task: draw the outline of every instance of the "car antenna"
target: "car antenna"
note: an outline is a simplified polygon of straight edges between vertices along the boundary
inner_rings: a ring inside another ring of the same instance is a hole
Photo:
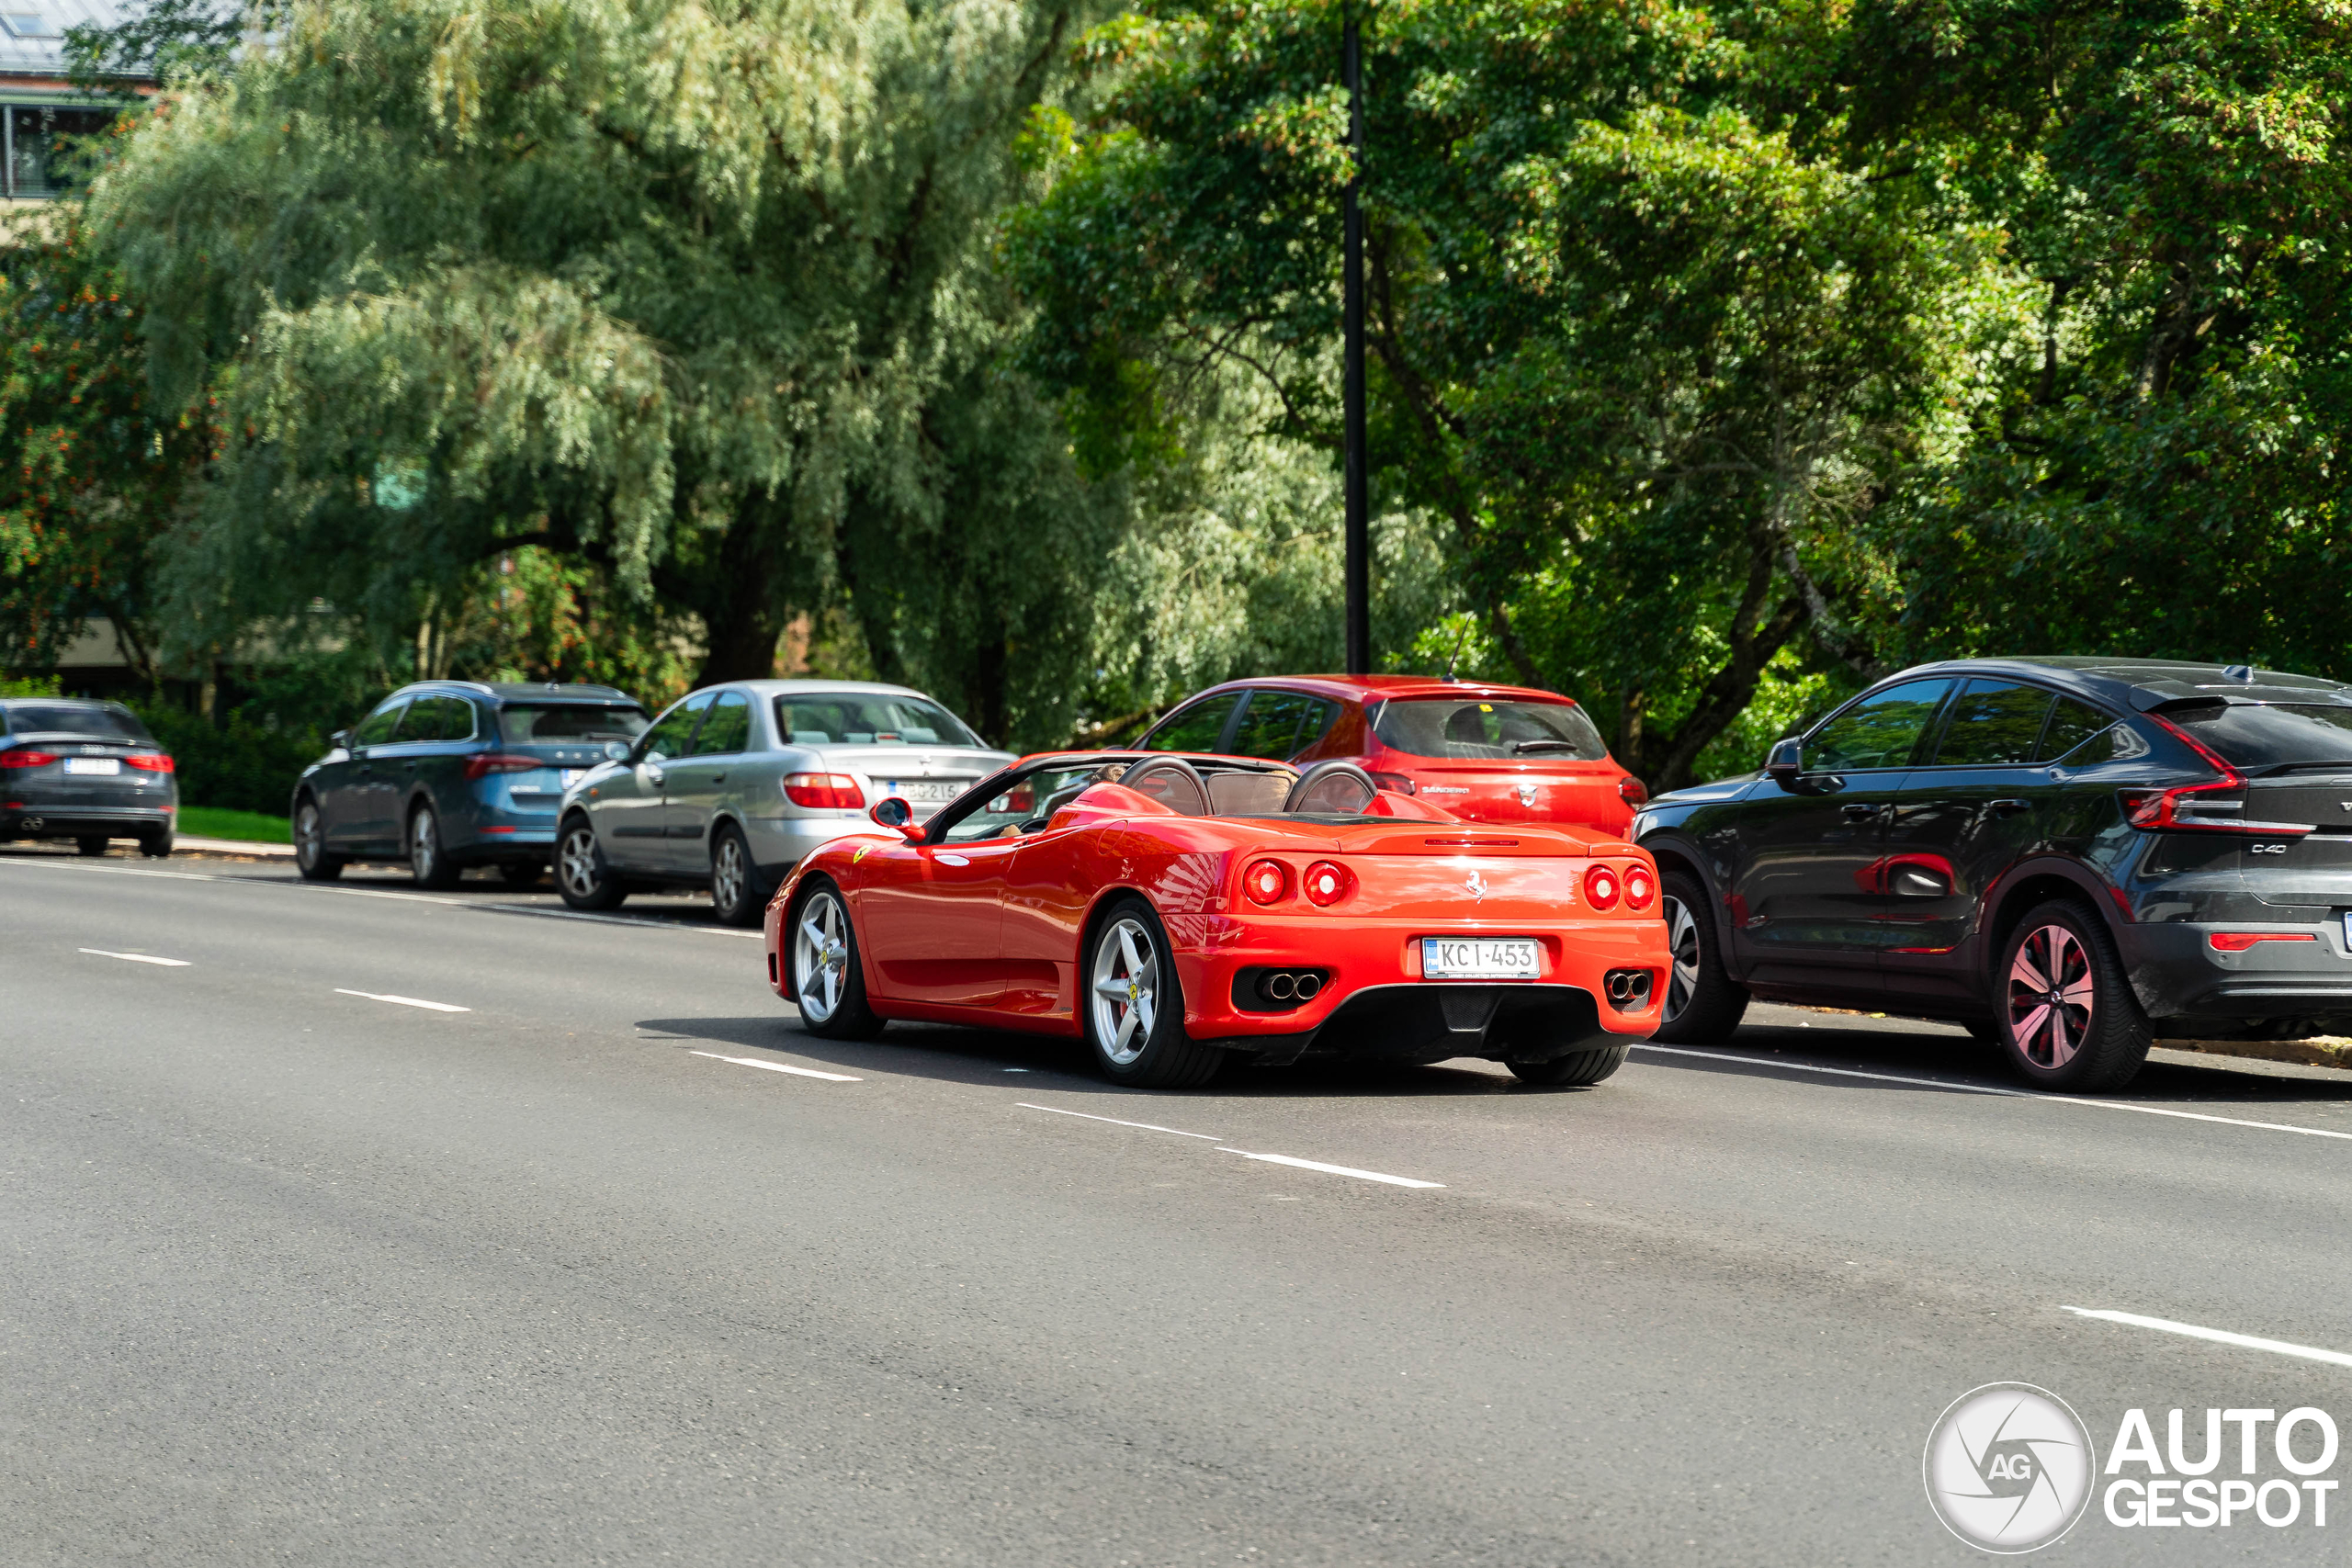
[[[1466,617],[1446,668],[1441,678],[1443,682],[1453,682],[1456,679],[1455,671],[1472,621]]]

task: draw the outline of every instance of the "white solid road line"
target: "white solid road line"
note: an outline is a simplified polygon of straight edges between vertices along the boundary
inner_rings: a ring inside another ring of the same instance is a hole
[[[2109,1310],[2086,1309],[2062,1305],[2060,1310],[2083,1317],[2159,1331],[2244,1348],[2256,1349],[2340,1366],[2352,1367],[2352,1354],[2181,1323],[2176,1321]]]
[[[1919,1077],[1878,1073],[1771,1058],[1635,1043],[1634,1050],[1792,1071],[1900,1084],[1981,1095],[2021,1099],[2072,1107],[2125,1111],[2352,1142],[2352,1132],[2241,1119],[2129,1102],[2058,1095]]]
[[[811,1069],[790,1065],[751,1058],[742,1058],[693,1050],[690,1054],[736,1065],[833,1082],[857,1082],[865,1080],[856,1077]]]
[[[762,931],[659,919],[584,913],[577,911],[506,904],[469,904],[465,906],[488,911],[571,920],[661,929],[746,939],[757,941],[764,939]]]
[[[191,965],[191,961],[182,960],[136,953],[85,948],[78,949],[79,953],[155,965],[177,967]]]
[[[395,995],[372,993],[336,987],[336,993],[398,1005],[402,1005],[447,1013],[466,1013],[473,1010],[462,1006]]]
[[[1216,1136],[1074,1111],[1024,1102],[1015,1102],[1022,1108],[1106,1122],[1118,1125],[1216,1142],[1222,1141]],[[1005,1069],[1009,1071],[1024,1071],[1027,1069]]]
[[[1272,1154],[1253,1153],[1227,1145],[1220,1151],[1241,1155],[1246,1158],[1413,1189],[1442,1189],[1445,1184]]]

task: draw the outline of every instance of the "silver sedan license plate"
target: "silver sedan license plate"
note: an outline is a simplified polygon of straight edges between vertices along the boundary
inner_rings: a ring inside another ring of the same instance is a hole
[[[586,769],[562,769],[560,773],[560,788],[568,791],[585,774]]]
[[[886,797],[894,795],[907,800],[911,804],[944,804],[956,798],[966,786],[962,781],[884,781],[883,787]]]
[[[1534,939],[1520,938],[1425,937],[1421,940],[1423,974],[1430,978],[1532,979],[1538,976],[1538,943]]]

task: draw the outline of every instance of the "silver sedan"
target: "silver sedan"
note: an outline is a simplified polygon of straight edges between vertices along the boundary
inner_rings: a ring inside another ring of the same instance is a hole
[[[892,795],[906,798],[920,820],[1014,758],[987,746],[947,709],[913,689],[870,682],[763,679],[698,689],[662,713],[635,744],[580,778],[563,796],[557,834],[556,870],[560,896],[575,909],[610,909],[639,886],[707,886],[718,918],[729,925],[755,925],[772,891],[810,849],[861,826],[871,805]]]

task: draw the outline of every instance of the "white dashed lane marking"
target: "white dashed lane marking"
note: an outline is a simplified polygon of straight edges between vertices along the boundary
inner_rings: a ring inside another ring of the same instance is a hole
[[[1227,1146],[1220,1151],[1240,1155],[1249,1159],[1412,1189],[1442,1189],[1445,1184],[1273,1154],[1254,1153]]]
[[[1015,1102],[1022,1108],[1090,1120],[1123,1126],[1216,1142],[1222,1141],[1218,1136],[1167,1128],[1152,1124],[1141,1123],[1024,1102]]]
[[[79,948],[79,953],[155,965],[173,967],[192,966],[190,961],[145,954],[85,948]]]
[[[2062,1306],[2060,1310],[2081,1317],[2148,1329],[2239,1348],[2264,1351],[2340,1366],[2352,1367],[2352,1354],[2118,1311]]]
[[[817,1070],[790,1065],[751,1058],[742,1058],[694,1050],[690,1054],[735,1065],[833,1082],[859,1082],[864,1080],[857,1077]]]
[[[473,1010],[462,1006],[396,995],[372,993],[336,987],[336,993],[392,1004],[416,1008],[447,1013],[466,1013]]]

